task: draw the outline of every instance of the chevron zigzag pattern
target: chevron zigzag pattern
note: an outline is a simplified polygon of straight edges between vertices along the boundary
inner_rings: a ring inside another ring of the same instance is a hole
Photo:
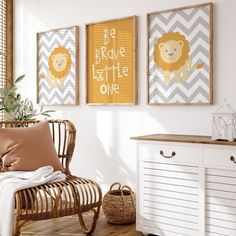
[[[207,6],[185,9],[162,13],[153,14],[149,15],[149,63],[148,67],[149,81],[149,103],[151,104],[160,103],[167,104],[186,103],[190,104],[199,103],[210,103],[210,16],[210,8],[208,4]],[[180,83],[173,82],[173,75],[171,81],[168,85],[163,82],[163,75],[154,61],[154,46],[158,38],[166,32],[179,32],[187,38],[190,44],[190,51],[189,56],[192,62],[193,67],[202,62],[205,66],[199,70],[191,71],[189,74],[189,79]]]
[[[76,77],[75,73],[76,61],[76,50],[75,52],[76,47],[75,42],[76,44],[76,27],[65,29],[61,29],[56,31],[52,31],[40,34],[38,40],[38,94],[39,104],[44,105],[65,105],[65,104],[69,105],[76,104],[76,90],[75,92],[76,84]],[[48,80],[43,78],[48,75],[48,59],[51,53],[55,48],[61,46],[62,46],[69,50],[72,59],[71,68],[69,72],[64,81],[64,86],[62,89],[60,86],[56,87],[51,87]]]

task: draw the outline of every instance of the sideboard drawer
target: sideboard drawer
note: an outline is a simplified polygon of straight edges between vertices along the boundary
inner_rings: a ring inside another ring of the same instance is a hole
[[[204,166],[207,167],[216,167],[230,169],[235,169],[236,171],[236,163],[229,159],[233,158],[235,161],[236,162],[236,148],[223,146],[222,147],[219,145],[204,145],[203,150],[203,158]]]
[[[195,145],[184,144],[184,145],[174,143],[170,143],[166,144],[158,143],[152,144],[142,143],[139,147],[139,158],[142,160],[147,160],[157,162],[174,164],[193,165],[199,165],[200,163],[200,150],[201,150],[200,146],[195,144]]]

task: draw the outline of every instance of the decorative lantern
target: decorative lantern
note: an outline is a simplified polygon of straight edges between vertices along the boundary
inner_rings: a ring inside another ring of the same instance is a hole
[[[232,141],[236,139],[236,113],[232,107],[229,104],[225,103],[225,104],[220,106],[212,115],[213,128],[212,133],[212,139],[215,140],[225,140]]]

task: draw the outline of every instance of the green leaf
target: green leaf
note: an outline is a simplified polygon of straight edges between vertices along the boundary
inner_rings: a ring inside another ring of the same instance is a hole
[[[43,111],[43,113],[55,112],[55,110],[45,110],[47,111]]]
[[[25,76],[26,75],[22,75],[18,77],[15,81],[15,83],[17,83],[21,81]]]
[[[43,116],[52,117],[48,114],[46,114],[42,113]]]

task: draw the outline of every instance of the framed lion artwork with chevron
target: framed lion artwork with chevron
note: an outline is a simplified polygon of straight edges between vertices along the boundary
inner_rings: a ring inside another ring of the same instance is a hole
[[[213,3],[204,4],[179,8],[157,12],[147,14],[148,42],[148,71],[148,104],[164,104],[168,105],[183,104],[213,104],[213,57],[212,53],[213,47]]]
[[[74,105],[78,104],[78,67],[77,63],[78,57],[78,40],[79,26],[74,26],[72,27],[58,29],[40,33],[37,34],[37,102],[41,105]]]

